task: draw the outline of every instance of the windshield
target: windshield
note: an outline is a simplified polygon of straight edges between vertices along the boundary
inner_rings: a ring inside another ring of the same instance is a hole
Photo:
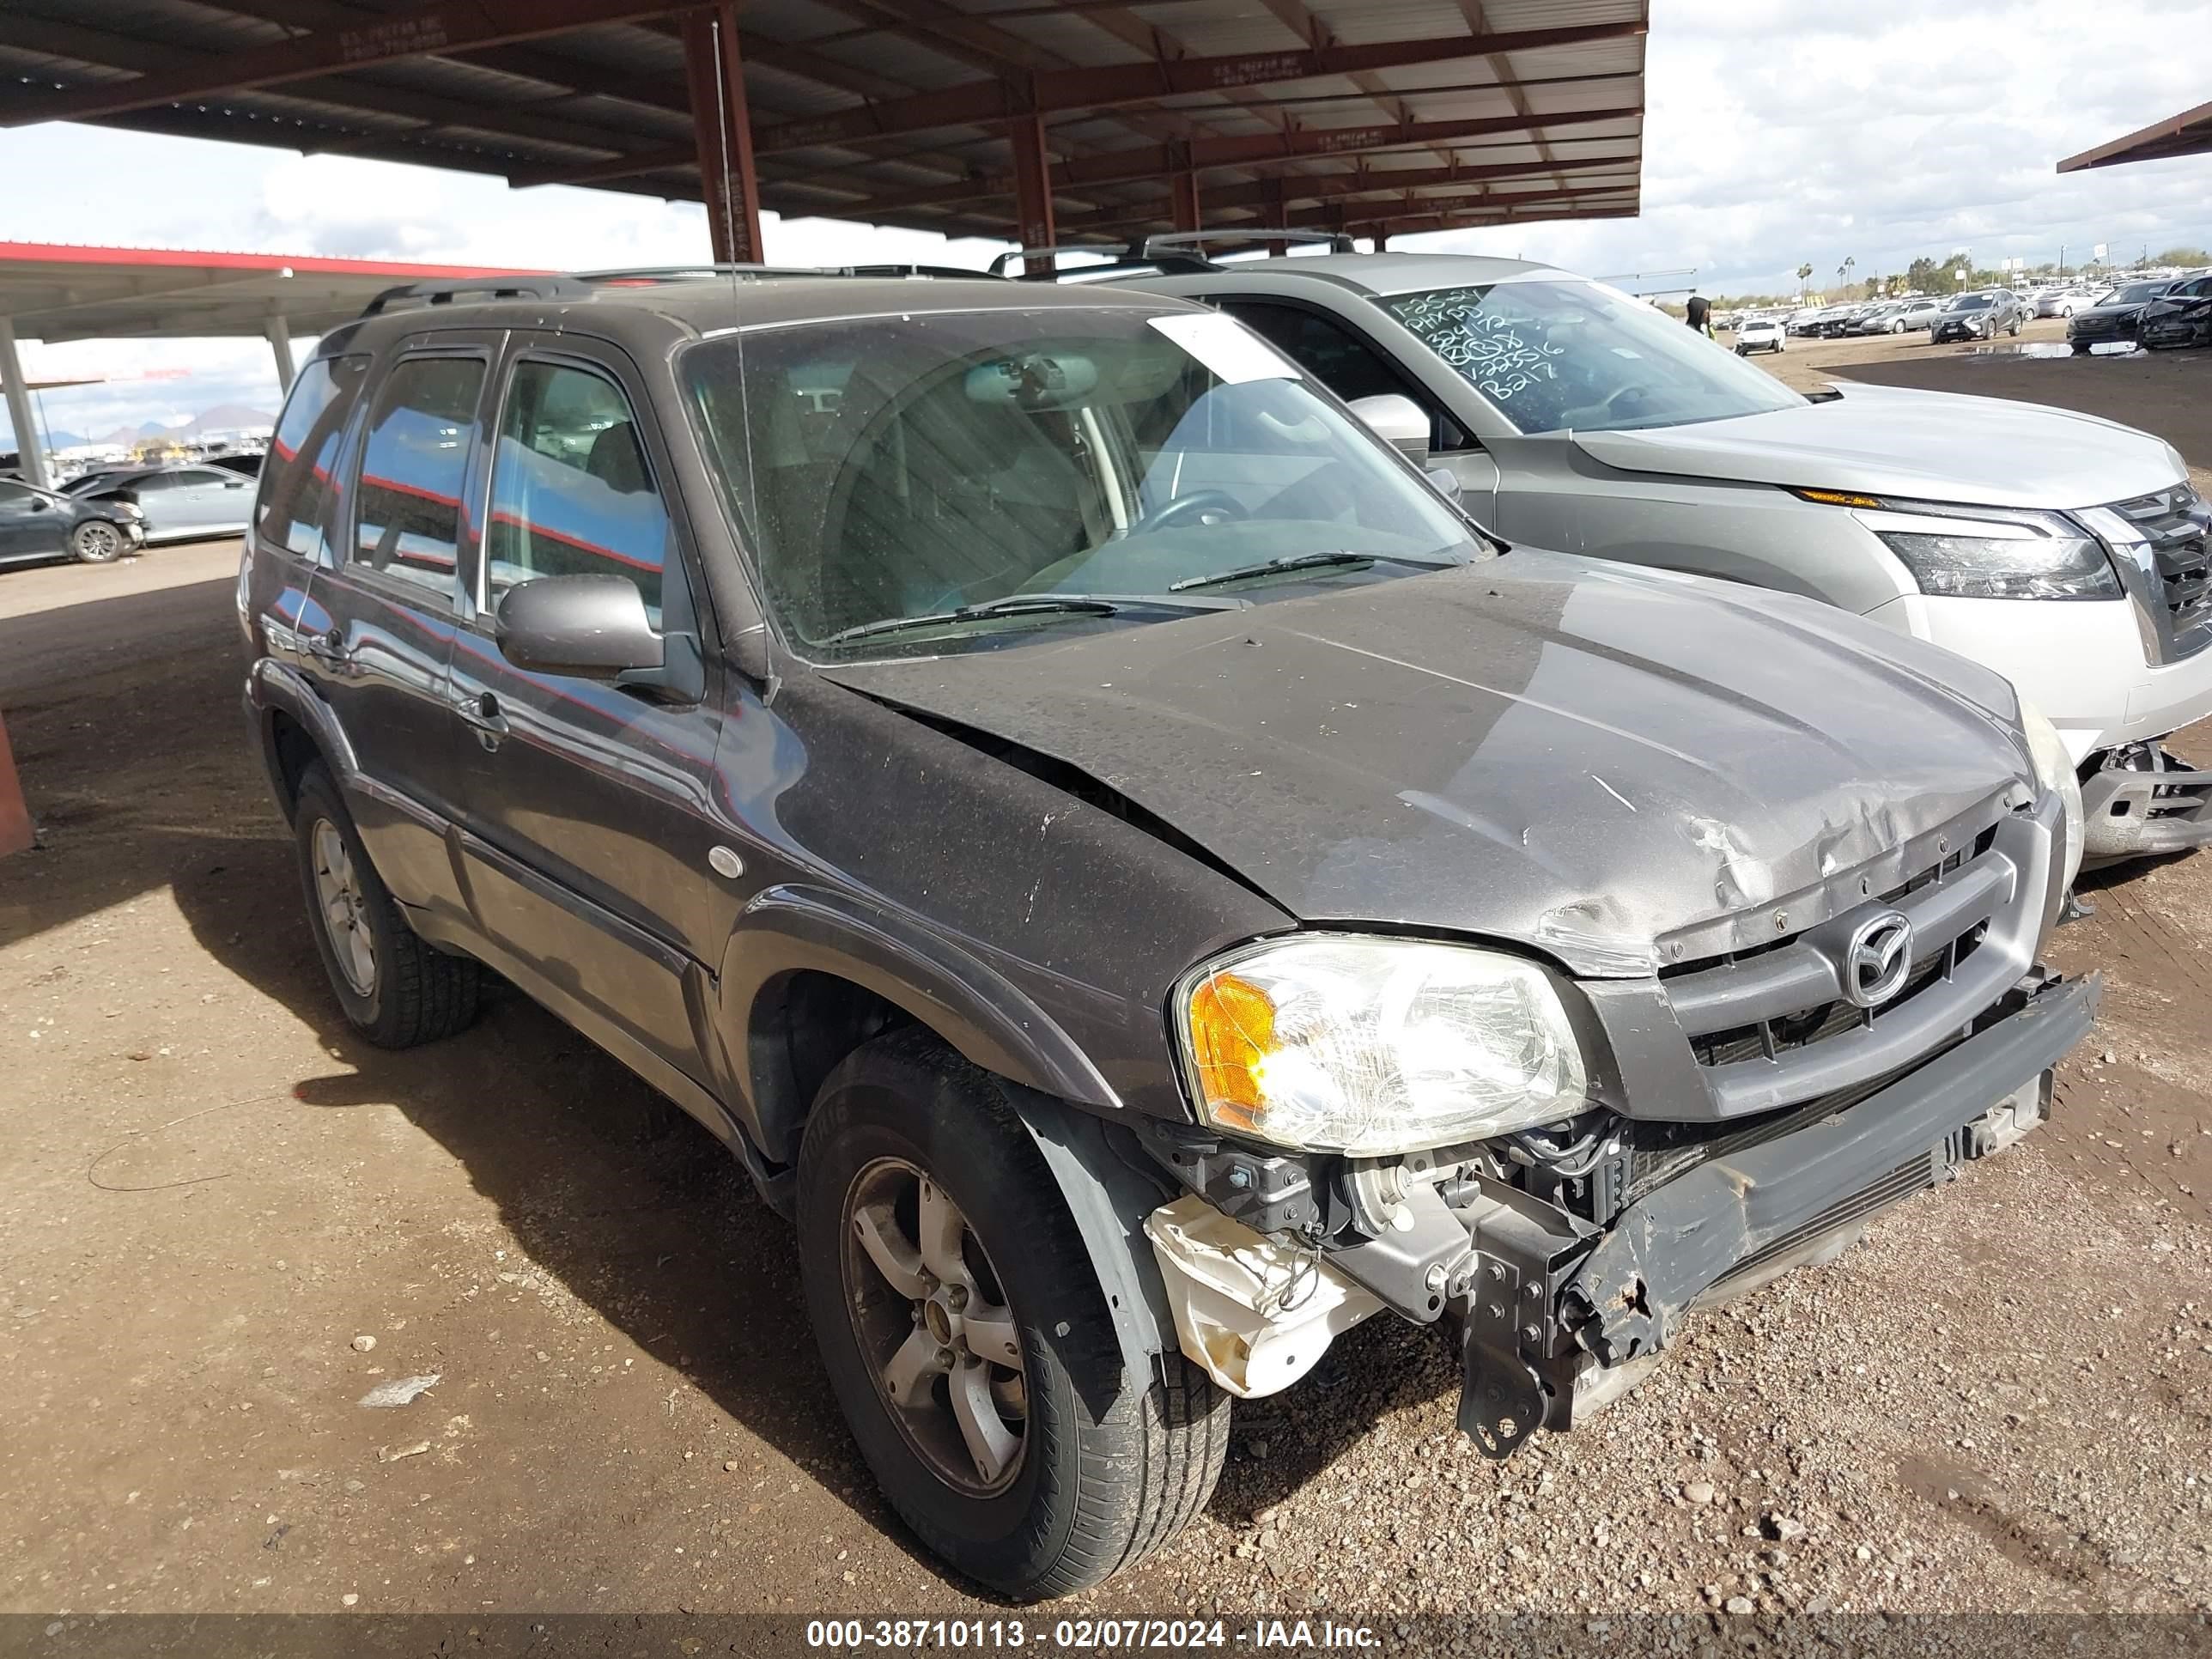
[[[2107,295],[2103,303],[2141,304],[2161,296],[2167,285],[2162,282],[2133,285]]]
[[[1517,281],[1397,296],[1381,301],[1391,314],[1472,385],[1521,433],[1647,428],[1722,419],[1799,406],[1803,400],[1757,367],[1656,311],[1596,283],[1575,281]]]
[[[1950,308],[1954,310],[1965,311],[1988,308],[1992,302],[1990,296],[1983,295],[1966,295],[1959,297],[1952,302]]]
[[[1015,643],[1042,630],[1124,625],[1406,574],[1485,554],[1471,526],[1393,453],[1241,324],[1220,314],[1054,307],[880,317],[752,330],[695,345],[683,362],[696,420],[749,536],[773,608],[791,635],[823,655],[930,652]]]

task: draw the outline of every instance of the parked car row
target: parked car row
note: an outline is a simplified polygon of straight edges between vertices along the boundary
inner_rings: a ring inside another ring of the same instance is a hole
[[[2189,278],[2150,280],[2124,284],[2100,296],[2094,304],[2069,319],[2067,338],[2078,356],[2100,344],[2139,343],[2152,349],[2212,344],[2212,274]]]
[[[2052,1067],[2089,1030],[2097,987],[2044,965],[2081,863],[2204,842],[2212,779],[2172,762],[2160,740],[2212,710],[2211,516],[2159,440],[2024,406],[1864,386],[1813,401],[1646,306],[1559,269],[1486,258],[1350,253],[1229,265],[1147,246],[1080,284],[764,271],[742,284],[647,273],[422,288],[324,335],[290,393],[248,526],[238,592],[253,737],[295,836],[307,917],[336,1002],[367,1041],[404,1048],[459,1032],[494,970],[617,1055],[723,1140],[798,1234],[800,1280],[830,1387],[890,1505],[938,1557],[1006,1597],[1062,1595],[1139,1560],[1204,1506],[1225,1458],[1231,1401],[1293,1386],[1349,1325],[1388,1312],[1455,1345],[1462,1430],[1494,1458],[1583,1421],[1655,1364],[1699,1310],[1850,1241],[1871,1214],[2014,1145],[2050,1115]]]
[[[156,544],[239,534],[245,531],[259,457],[253,471],[218,464],[111,469],[82,474],[58,490],[44,489],[15,481],[0,479],[0,566],[73,557],[85,562],[106,563]]]

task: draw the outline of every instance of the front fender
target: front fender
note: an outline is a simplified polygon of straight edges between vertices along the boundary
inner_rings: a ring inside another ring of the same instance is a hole
[[[906,1011],[975,1064],[1015,1084],[1080,1106],[1117,1112],[1123,1103],[1085,1054],[1031,999],[983,959],[865,900],[817,887],[792,884],[765,889],[746,903],[726,951],[719,984],[723,1030],[738,1037],[752,1029],[757,1000],[771,981],[793,972],[816,971],[849,981]],[[807,1103],[763,1102],[750,1066],[732,1066],[748,1132],[769,1158],[785,1164],[795,1158],[800,1119]]]

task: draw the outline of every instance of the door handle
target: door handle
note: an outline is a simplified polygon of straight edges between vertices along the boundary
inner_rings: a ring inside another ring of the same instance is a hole
[[[463,722],[477,732],[480,740],[488,750],[496,747],[498,743],[509,731],[509,725],[495,693],[486,691],[459,699],[454,703],[455,711]]]

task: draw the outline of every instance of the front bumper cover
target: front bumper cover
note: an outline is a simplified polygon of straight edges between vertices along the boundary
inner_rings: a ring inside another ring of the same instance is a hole
[[[1760,1267],[1956,1176],[1964,1164],[2008,1146],[2047,1111],[2046,1073],[2090,1030],[2100,982],[2045,978],[2034,982],[2014,1012],[1844,1111],[1794,1132],[1702,1163],[1629,1206],[1601,1231],[1508,1187],[1489,1186],[1478,1204],[1454,1212],[1469,1227],[1476,1253],[1474,1272],[1448,1309],[1461,1322],[1464,1379],[1458,1423],[1487,1455],[1506,1457],[1538,1427],[1571,1427],[1577,1396],[1592,1394],[1590,1371],[1638,1367],[1671,1339],[1682,1316]]]
[[[2112,765],[2092,775],[2082,785],[2085,824],[2084,868],[2096,868],[2137,858],[2186,852],[2212,842],[2212,771],[2195,770],[2154,743],[2140,746],[2155,764],[2139,769]]]

